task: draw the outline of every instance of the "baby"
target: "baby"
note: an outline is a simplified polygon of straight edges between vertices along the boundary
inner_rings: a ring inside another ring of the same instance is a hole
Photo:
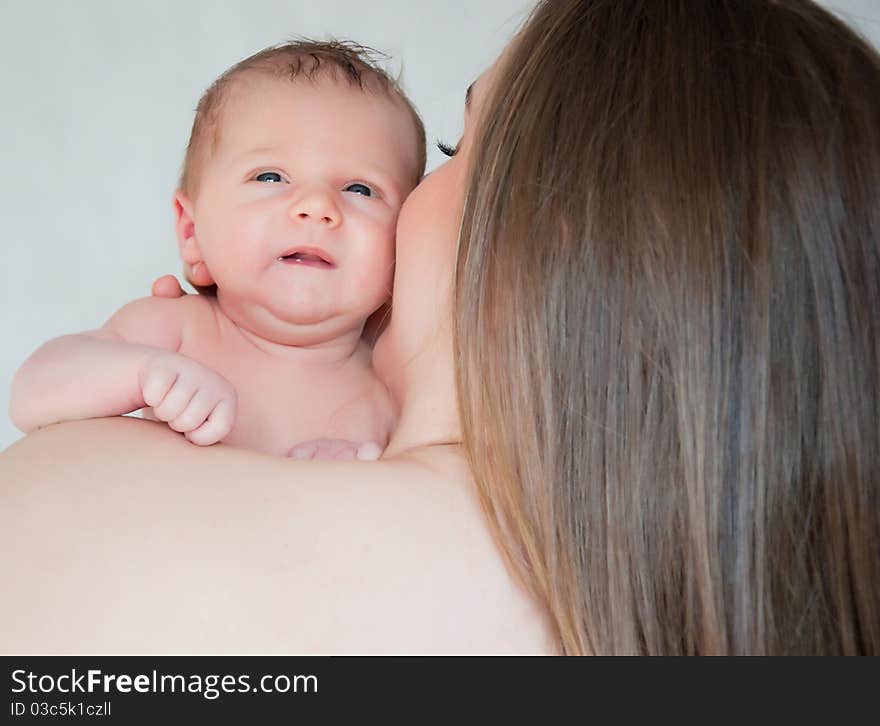
[[[371,369],[371,351],[361,336],[366,319],[389,298],[393,274],[395,225],[401,204],[423,175],[426,137],[419,117],[396,83],[370,61],[364,50],[349,43],[301,41],[266,49],[231,68],[210,87],[199,102],[174,206],[180,254],[201,294],[172,299],[149,297],[124,305],[101,329],[57,338],[43,345],[21,366],[13,382],[10,411],[13,422],[25,432],[59,421],[116,415],[143,409],[145,417],[164,422],[195,444],[208,445],[220,441],[273,454],[307,458],[333,449],[318,447],[317,439],[352,442],[349,458],[376,459],[386,444],[395,415],[388,394]]]

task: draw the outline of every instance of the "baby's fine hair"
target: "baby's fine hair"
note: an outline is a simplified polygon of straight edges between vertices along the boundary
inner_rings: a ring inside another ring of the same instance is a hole
[[[426,161],[425,129],[417,111],[396,80],[380,67],[379,63],[388,57],[373,49],[349,41],[337,40],[319,41],[308,39],[297,39],[266,48],[237,63],[222,74],[205,92],[198,103],[180,178],[180,187],[187,195],[192,195],[198,185],[200,171],[206,159],[215,146],[219,137],[221,112],[229,91],[234,82],[246,75],[256,74],[288,80],[305,79],[313,82],[325,79],[346,83],[363,91],[383,94],[403,104],[410,113],[415,130],[418,144],[413,182],[417,183],[423,175]]]

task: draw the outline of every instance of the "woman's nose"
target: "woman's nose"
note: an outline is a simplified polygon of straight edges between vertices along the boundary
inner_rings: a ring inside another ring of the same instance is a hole
[[[294,200],[290,208],[290,216],[294,221],[309,222],[316,222],[328,228],[333,228],[339,225],[341,221],[341,213],[334,199],[332,190],[323,188],[312,188],[305,191]]]

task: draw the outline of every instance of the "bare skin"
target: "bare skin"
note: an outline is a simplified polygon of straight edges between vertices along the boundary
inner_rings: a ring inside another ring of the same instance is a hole
[[[558,648],[547,611],[511,575],[485,521],[461,447],[451,350],[450,280],[472,131],[467,117],[458,155],[426,178],[406,201],[398,224],[395,305],[389,325],[376,344],[374,366],[400,407],[400,418],[380,462],[295,461],[225,446],[195,447],[160,423],[116,418],[60,424],[33,433],[0,455],[0,549],[4,582],[16,584],[4,594],[0,647],[3,652],[324,653],[554,653]],[[492,70],[475,84],[469,116],[475,114]]]
[[[4,581],[17,584],[6,593],[0,625],[0,651],[23,653],[101,652],[105,653],[544,652],[552,648],[541,613],[510,578],[484,524],[457,447],[426,447],[377,463],[294,461],[224,446],[195,448],[170,430],[153,422],[114,418],[59,424],[26,437],[0,456],[0,478],[3,482],[0,536]]]
[[[314,439],[317,431],[328,439],[362,442],[376,441],[383,449],[393,422],[393,407],[384,386],[372,372],[370,347],[360,339],[343,348],[266,350],[230,320],[213,297],[190,295],[174,300],[148,298],[126,305],[100,330],[58,338],[42,346],[20,369],[13,386],[13,417],[23,430],[30,431],[53,422],[114,415],[144,408],[144,417],[163,422],[195,444],[210,445],[220,440],[228,444],[285,457],[295,445]]]
[[[218,123],[224,133],[200,167],[198,187],[174,194],[180,255],[204,286],[216,283],[216,296],[171,300],[148,298],[132,302],[116,312],[102,329],[50,340],[23,364],[13,380],[10,411],[14,423],[26,433],[56,422],[121,414],[147,407],[147,417],[163,421],[198,446],[223,442],[285,457],[300,444],[319,438],[352,441],[351,458],[361,444],[371,443],[376,455],[385,447],[393,422],[393,404],[370,366],[371,348],[361,335],[366,319],[389,298],[393,265],[396,218],[415,175],[415,133],[410,115],[391,100],[327,79],[320,84],[261,78],[231,86]]]

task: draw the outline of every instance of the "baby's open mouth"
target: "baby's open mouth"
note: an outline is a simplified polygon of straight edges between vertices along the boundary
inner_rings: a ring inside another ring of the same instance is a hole
[[[328,269],[336,267],[334,262],[326,253],[321,250],[310,248],[297,248],[280,256],[278,260],[287,264],[298,265]]]

